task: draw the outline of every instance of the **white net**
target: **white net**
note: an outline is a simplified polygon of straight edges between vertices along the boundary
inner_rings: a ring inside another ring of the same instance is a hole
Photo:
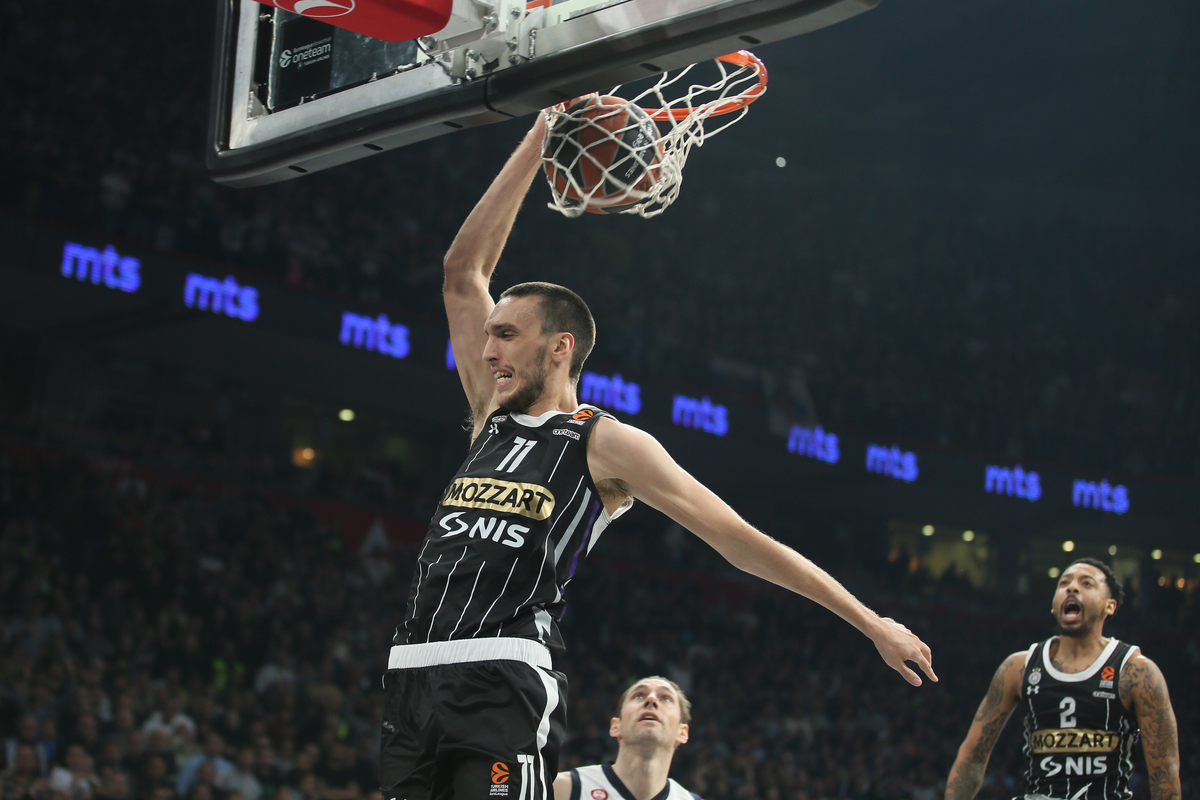
[[[647,218],[661,214],[679,195],[683,167],[692,148],[740,120],[749,105],[766,90],[767,76],[763,62],[744,50],[715,60],[717,75],[710,83],[696,82],[695,65],[664,74],[653,86],[627,99],[619,96],[620,85],[604,95],[587,96],[545,110],[547,127],[541,156],[553,197],[549,206],[572,218],[585,212],[635,214]]]

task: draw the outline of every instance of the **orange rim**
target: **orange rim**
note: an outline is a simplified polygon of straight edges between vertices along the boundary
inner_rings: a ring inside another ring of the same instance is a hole
[[[741,110],[756,100],[766,91],[768,76],[764,62],[748,51],[740,50],[715,59],[740,67],[753,69],[758,79],[757,84],[733,99],[718,101],[695,108],[658,109],[642,108],[652,120],[659,121],[673,120],[682,121],[700,110],[708,116],[718,116]]]

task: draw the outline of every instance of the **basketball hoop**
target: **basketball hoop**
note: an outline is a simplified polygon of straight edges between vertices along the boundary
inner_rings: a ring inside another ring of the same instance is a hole
[[[588,211],[595,213],[631,213],[647,218],[660,214],[678,197],[683,168],[690,151],[743,117],[749,105],[765,92],[768,78],[764,63],[748,51],[739,51],[715,59],[719,75],[713,83],[682,85],[682,81],[697,65],[662,75],[655,84],[624,103],[638,108],[620,111],[612,104],[620,86],[597,98],[579,98],[545,110],[547,129],[541,156],[554,198],[548,206],[571,218]],[[644,133],[649,126],[659,134],[654,147],[645,146]],[[707,127],[708,120],[723,116],[721,123]]]

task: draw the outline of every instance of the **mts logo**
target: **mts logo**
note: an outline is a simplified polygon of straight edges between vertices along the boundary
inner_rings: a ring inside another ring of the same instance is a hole
[[[839,441],[837,435],[826,431],[819,425],[814,428],[808,428],[797,425],[793,425],[790,430],[788,442],[788,451],[794,453],[823,461],[834,465],[840,458]]]
[[[1112,486],[1105,479],[1098,483],[1082,480],[1074,480],[1072,500],[1075,507],[1088,508],[1119,514],[1129,511],[1130,503],[1127,488],[1122,485]]]
[[[190,308],[217,314],[223,313],[227,316],[249,322],[255,320],[259,314],[258,291],[255,287],[239,285],[233,276],[227,276],[222,280],[190,272],[186,277],[184,292],[184,303]]]
[[[581,400],[634,415],[640,411],[642,404],[640,397],[640,388],[638,384],[625,381],[619,373],[607,376],[585,371],[582,375]]]
[[[912,482],[916,480],[919,474],[918,459],[915,453],[901,451],[898,446],[885,447],[868,443],[866,451],[866,467],[867,471],[891,477],[908,482]]]
[[[723,437],[729,430],[728,413],[726,406],[713,403],[707,395],[699,400],[676,394],[673,399],[672,422],[676,425],[701,430]]]
[[[102,283],[109,288],[116,289],[130,293],[137,291],[141,284],[140,271],[140,262],[134,258],[120,255],[112,245],[108,245],[102,250],[67,241],[64,245],[61,267],[61,274],[65,277],[73,277],[78,280],[91,282],[98,285]]]
[[[405,358],[410,353],[409,330],[405,325],[392,323],[385,313],[373,318],[347,311],[343,313],[340,336],[340,343],[357,348],[362,348],[399,359]]]
[[[987,465],[985,476],[985,492],[1017,497],[1033,502],[1038,500],[1042,493],[1039,474],[1032,471],[1026,471],[1019,465],[1011,469],[992,465]]]

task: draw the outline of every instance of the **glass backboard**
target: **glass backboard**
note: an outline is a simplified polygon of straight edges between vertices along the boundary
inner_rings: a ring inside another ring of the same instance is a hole
[[[214,180],[233,186],[253,186],[285,180],[457,130],[529,114],[559,102],[760,44],[800,35],[843,20],[874,7],[880,0],[537,0],[455,0],[449,25],[434,35],[406,42],[384,42],[252,0],[221,0],[207,166]]]

